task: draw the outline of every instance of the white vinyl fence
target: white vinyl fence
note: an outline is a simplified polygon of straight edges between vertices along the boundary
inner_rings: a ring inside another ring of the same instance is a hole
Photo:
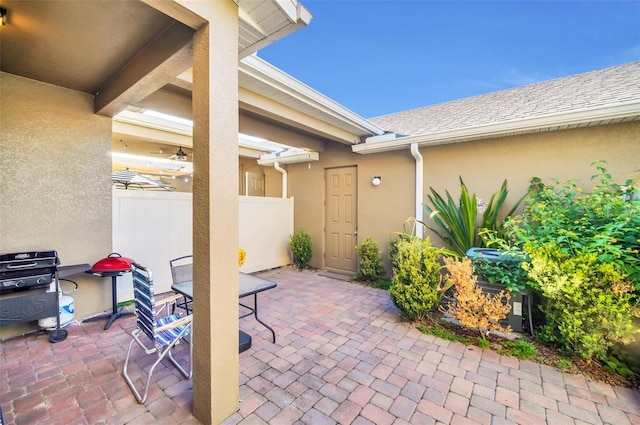
[[[114,189],[113,188],[113,251],[134,259],[139,263],[151,269],[158,293],[170,291],[171,279],[169,260],[180,256],[192,254],[192,194],[183,192],[164,192]],[[289,237],[293,232],[293,199],[239,196],[239,246],[247,251],[247,260],[240,270],[248,273],[286,265],[291,262],[288,244]],[[131,275],[127,274],[118,279],[118,301],[133,299]]]

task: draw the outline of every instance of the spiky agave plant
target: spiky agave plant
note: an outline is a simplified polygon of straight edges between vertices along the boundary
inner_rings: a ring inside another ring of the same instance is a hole
[[[449,192],[445,190],[445,196],[440,195],[436,190],[430,187],[431,194],[426,195],[431,204],[422,203],[424,207],[429,213],[429,217],[435,223],[436,228],[421,222],[426,227],[435,233],[454,251],[460,256],[464,256],[471,247],[485,247],[484,241],[479,235],[479,229],[485,228],[492,232],[499,238],[503,238],[503,218],[499,218],[498,215],[508,195],[507,180],[503,182],[500,190],[492,195],[483,213],[480,225],[477,220],[478,214],[477,196],[469,192],[460,176],[461,193],[457,205]],[[511,216],[524,199],[525,195],[519,199],[506,216]]]

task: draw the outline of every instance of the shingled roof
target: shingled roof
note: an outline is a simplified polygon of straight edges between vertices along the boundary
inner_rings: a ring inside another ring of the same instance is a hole
[[[373,118],[369,120],[386,131],[406,136],[443,132],[504,122],[510,122],[560,114],[568,112],[584,110],[640,101],[640,61],[608,68],[472,97],[396,113]],[[616,122],[638,119],[638,117],[626,117]]]

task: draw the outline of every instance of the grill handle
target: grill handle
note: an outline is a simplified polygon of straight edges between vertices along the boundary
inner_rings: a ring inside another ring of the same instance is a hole
[[[7,265],[7,268],[10,269],[26,268],[33,267],[37,266],[38,263],[37,262],[33,262],[33,263],[24,264],[20,264],[16,265],[10,264]]]

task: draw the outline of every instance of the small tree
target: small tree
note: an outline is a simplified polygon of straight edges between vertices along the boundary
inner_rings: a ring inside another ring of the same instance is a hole
[[[312,242],[309,233],[303,228],[290,237],[290,241],[289,243],[293,258],[293,262],[300,268],[306,268],[312,256]]]
[[[366,280],[372,282],[374,282],[381,278],[384,273],[384,268],[380,257],[379,248],[376,242],[371,237],[367,237],[360,246],[356,246],[356,252],[360,259],[360,266],[357,277],[360,280]]]
[[[455,287],[455,301],[448,303],[448,312],[463,325],[477,329],[483,339],[491,331],[496,331],[510,332],[510,327],[505,328],[500,324],[500,320],[504,320],[510,311],[511,307],[509,303],[510,295],[507,291],[502,291],[492,296],[482,292],[481,288],[476,285],[477,280],[470,260],[466,258],[461,259],[446,258],[445,263],[447,270],[447,282]]]

